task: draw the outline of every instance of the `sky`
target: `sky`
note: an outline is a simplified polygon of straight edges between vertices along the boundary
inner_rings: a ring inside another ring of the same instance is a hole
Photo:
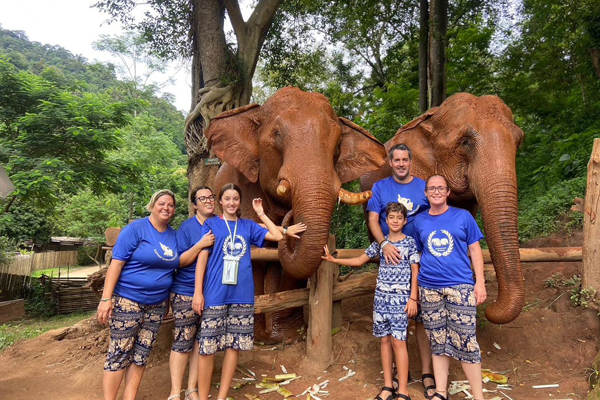
[[[84,56],[90,61],[113,62],[116,66],[119,62],[109,54],[92,49],[92,43],[100,38],[100,35],[117,35],[123,32],[120,25],[116,23],[108,24],[107,20],[108,16],[97,9],[90,7],[98,0],[0,0],[0,24],[4,29],[24,31],[29,39],[43,44],[58,45],[70,51],[74,54]],[[188,62],[182,67],[174,64],[166,76],[159,76],[154,80],[160,83],[165,81],[172,75],[175,84],[165,86],[161,91],[171,93],[176,97],[175,106],[186,113],[189,111],[191,98],[191,80]]]

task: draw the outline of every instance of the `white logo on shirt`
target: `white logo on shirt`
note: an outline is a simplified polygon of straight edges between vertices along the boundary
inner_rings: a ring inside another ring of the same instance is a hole
[[[227,236],[224,243],[222,248],[224,255],[230,255],[241,258],[246,254],[247,250],[247,245],[245,239],[241,235],[236,235],[235,243],[232,246],[231,240],[231,236]]]
[[[174,260],[177,256],[172,249],[160,242],[159,243],[163,251],[163,255],[160,255],[158,251],[155,248],[154,251],[155,253],[161,260],[169,262]]]
[[[441,238],[435,237],[437,230],[433,230],[429,235],[427,241],[428,248],[431,254],[437,257],[444,257],[449,255],[453,252],[454,242],[452,235],[446,230],[440,230],[446,236]]]

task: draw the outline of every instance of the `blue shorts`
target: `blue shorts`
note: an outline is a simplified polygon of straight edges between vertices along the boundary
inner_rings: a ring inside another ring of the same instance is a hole
[[[254,304],[229,304],[226,305],[207,307],[203,310],[201,317],[201,325],[199,339],[199,355],[212,355],[218,351],[222,351],[230,348],[236,350],[252,350],[254,342]]]
[[[145,366],[157,337],[162,321],[167,309],[167,300],[155,305],[144,305],[114,294],[112,299],[113,303],[112,315],[110,321],[110,341],[106,361],[104,365],[104,370],[111,371],[118,371],[126,368],[132,363],[139,366]]]
[[[410,295],[410,291],[402,291],[398,293],[388,293],[377,291],[374,298],[373,323],[373,336],[380,338],[390,335],[396,339],[406,341],[407,339],[408,317],[404,310]]]
[[[200,316],[193,310],[192,305],[193,296],[187,296],[171,292],[170,297],[170,302],[175,322],[174,331],[174,340],[172,346],[172,351],[183,353],[187,353],[192,351],[195,341],[199,338]]]
[[[420,291],[423,323],[429,338],[433,355],[445,355],[466,363],[481,363],[481,357],[480,348],[476,339],[476,317],[477,311],[473,285],[465,284],[446,288],[434,289],[420,287]]]

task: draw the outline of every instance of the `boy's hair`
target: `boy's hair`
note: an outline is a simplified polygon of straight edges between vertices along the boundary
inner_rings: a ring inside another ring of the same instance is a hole
[[[391,212],[400,212],[404,217],[406,220],[408,212],[406,207],[401,203],[397,202],[389,202],[386,208],[386,217]]]

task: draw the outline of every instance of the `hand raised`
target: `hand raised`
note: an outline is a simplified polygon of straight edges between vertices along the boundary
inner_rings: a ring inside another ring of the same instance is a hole
[[[288,226],[287,231],[287,236],[299,239],[298,233],[302,233],[302,232],[306,231],[307,227],[304,223],[299,223],[292,225]]]
[[[254,210],[257,214],[257,215],[261,216],[261,214],[264,214],[263,203],[263,202],[261,198],[254,198],[252,201],[252,205]]]

